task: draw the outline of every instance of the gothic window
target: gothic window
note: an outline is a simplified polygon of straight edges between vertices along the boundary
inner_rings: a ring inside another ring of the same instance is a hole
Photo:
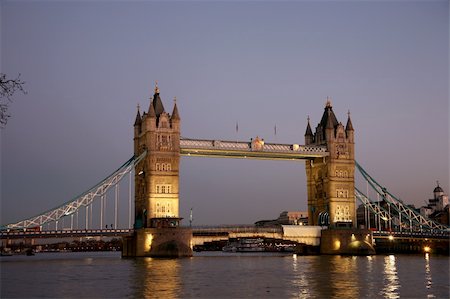
[[[351,222],[351,218],[350,209],[348,205],[342,206],[344,205],[337,205],[335,211],[334,223],[335,222]]]
[[[167,184],[160,184],[156,185],[156,193],[161,194],[170,194],[171,192],[171,185]]]
[[[337,189],[336,191],[337,195],[335,195],[339,198],[347,198],[348,196],[348,190],[344,189]]]
[[[342,158],[346,158],[347,156],[347,150],[345,144],[338,144],[336,147],[336,154],[337,158],[342,157]]]
[[[171,136],[167,134],[158,134],[157,137],[157,145],[158,149],[163,150],[168,150],[172,149],[172,143]]]

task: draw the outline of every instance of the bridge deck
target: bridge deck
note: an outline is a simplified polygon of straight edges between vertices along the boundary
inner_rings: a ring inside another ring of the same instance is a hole
[[[102,236],[106,237],[111,236],[111,237],[118,236],[125,236],[133,234],[134,230],[132,229],[87,229],[89,230],[81,229],[74,229],[72,230],[51,230],[37,231],[31,230],[27,231],[19,230],[6,231],[2,231],[0,235],[0,239],[10,239],[33,238],[54,238],[77,237],[87,237]]]
[[[328,156],[329,154],[324,146],[309,146],[294,144],[258,143],[257,147],[253,142],[231,141],[212,140],[190,139],[184,138],[180,140],[180,154],[184,156],[214,157],[231,158],[267,159],[274,160],[302,160]]]

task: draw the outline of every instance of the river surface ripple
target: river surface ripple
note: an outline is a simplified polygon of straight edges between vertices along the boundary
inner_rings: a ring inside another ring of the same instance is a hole
[[[92,252],[88,253],[39,253],[34,256],[21,256],[1,257],[1,298],[233,298],[254,297],[287,298],[450,298],[449,289],[449,256],[407,255],[345,256],[304,256],[263,253],[246,254],[214,252],[196,253],[194,257],[182,259],[154,259],[150,258],[122,259],[119,252]]]

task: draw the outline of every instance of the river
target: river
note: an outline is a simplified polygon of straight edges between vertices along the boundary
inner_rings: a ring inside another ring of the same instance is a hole
[[[421,255],[332,256],[304,256],[263,253],[235,253],[207,252],[195,253],[195,257],[180,259],[154,259],[150,258],[122,259],[119,252],[90,252],[86,253],[38,253],[34,256],[19,256],[1,257],[1,298],[187,298],[226,298],[259,297],[284,298],[449,298],[449,256]]]

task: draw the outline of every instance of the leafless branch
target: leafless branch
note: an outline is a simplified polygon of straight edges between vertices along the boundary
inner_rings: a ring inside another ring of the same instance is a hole
[[[0,127],[4,127],[6,124],[10,116],[8,113],[8,107],[10,102],[12,102],[12,98],[13,94],[17,91],[21,91],[24,95],[27,93],[23,87],[25,82],[20,79],[20,74],[14,79],[8,79],[4,73],[0,73]]]

